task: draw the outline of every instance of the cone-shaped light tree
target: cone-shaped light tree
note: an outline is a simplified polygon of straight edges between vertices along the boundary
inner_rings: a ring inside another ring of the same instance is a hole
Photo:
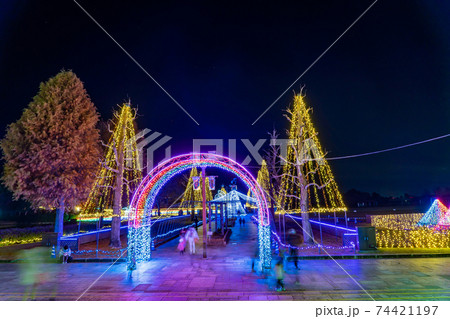
[[[253,197],[253,194],[250,188],[249,187],[247,194],[248,197]],[[247,199],[245,206],[247,208],[251,208],[251,204]]]
[[[136,111],[131,107],[130,103],[125,103],[120,107],[119,111],[114,113],[113,125],[114,129],[110,131],[111,135],[108,144],[103,145],[106,147],[105,156],[100,163],[95,180],[88,199],[83,207],[83,211],[80,217],[112,217],[110,246],[115,247],[121,247],[120,234],[120,228],[122,208],[128,206],[130,201],[130,197],[139,184],[142,178],[142,172],[139,164],[137,147],[136,143],[134,122]]]
[[[429,209],[419,221],[417,224],[419,226],[434,226],[438,224],[440,220],[444,217],[448,210],[448,209],[439,199],[435,199]]]
[[[269,173],[267,167],[266,161],[264,159],[261,164],[261,167],[257,174],[257,182],[261,187],[265,194],[267,200],[270,200],[270,186]]]
[[[290,146],[288,149],[286,158],[280,158],[284,164],[278,201],[278,204],[282,211],[295,212],[300,212],[302,217],[302,222],[303,234],[305,243],[313,243],[312,231],[309,219],[309,213],[341,212],[347,211],[330,168],[325,158],[314,127],[310,117],[310,113],[311,109],[307,107],[302,94],[298,94],[294,98],[293,106],[287,111],[287,117],[291,125],[289,132]]]
[[[62,71],[45,83],[41,83],[39,93],[35,96],[18,121],[8,126],[6,136],[1,142],[5,164],[2,181],[13,192],[15,199],[22,198],[26,200],[36,207],[57,208],[55,231],[59,236],[63,234],[63,220],[65,208],[72,208],[86,200],[88,194],[94,178],[99,156],[99,132],[96,127],[99,117],[95,107],[91,101],[80,79],[72,71]]]
[[[198,176],[198,172],[196,168],[197,167],[193,167],[190,172],[190,173],[186,187],[180,206],[180,207],[189,209],[193,209],[196,206],[194,202],[196,200],[195,198],[193,184],[193,179]]]
[[[202,195],[201,186],[202,181],[201,172],[196,171],[198,170],[194,166],[191,170],[187,185],[180,206],[181,207],[189,209],[202,208],[202,199],[203,199]],[[207,176],[205,180],[206,189],[205,187],[206,193],[206,201],[212,200],[212,193],[209,187],[209,180]],[[194,190],[194,178],[198,177],[199,179],[200,186],[198,190]]]

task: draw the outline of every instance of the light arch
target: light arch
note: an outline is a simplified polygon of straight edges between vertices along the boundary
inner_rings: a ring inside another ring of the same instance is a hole
[[[128,265],[129,269],[133,269],[137,262],[150,260],[151,254],[151,213],[155,199],[159,192],[166,183],[175,176],[194,167],[202,167],[219,168],[232,173],[239,177],[253,193],[256,199],[258,210],[258,224],[259,252],[261,263],[264,268],[270,267],[271,260],[270,241],[270,221],[267,201],[264,192],[254,177],[242,166],[230,158],[215,154],[207,153],[192,153],[174,157],[156,166],[143,180],[133,195],[128,212]]]

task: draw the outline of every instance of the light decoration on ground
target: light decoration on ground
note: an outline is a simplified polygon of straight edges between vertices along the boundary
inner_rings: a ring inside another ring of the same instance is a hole
[[[447,230],[437,231],[432,228],[423,226],[412,229],[376,229],[376,235],[377,247],[382,248],[450,248],[450,233],[448,229]]]
[[[371,224],[376,227],[376,235],[377,247],[382,248],[450,248],[450,228],[444,226],[447,222],[446,215],[447,209],[439,200],[435,200],[431,206],[425,214],[416,213],[408,214],[395,214],[372,216]]]
[[[439,220],[444,217],[448,209],[445,205],[441,203],[439,199],[436,199],[420,221],[418,221],[417,225],[420,226],[434,226],[438,224]]]
[[[201,172],[196,171],[198,170],[194,166],[191,170],[187,185],[179,208],[196,209],[202,209],[202,192],[201,187],[194,191],[193,182],[194,178],[198,177],[201,186],[202,181]],[[210,178],[206,177],[205,187],[206,195],[206,201],[209,201],[213,199],[212,193],[210,187],[208,187],[209,183],[209,179]]]
[[[122,185],[122,202],[123,206],[128,206],[132,192],[137,188],[142,178],[142,174],[138,159],[138,152],[136,143],[134,122],[135,112],[128,103],[122,105],[118,112],[114,113],[114,129],[106,147],[105,156],[99,167],[93,187],[79,217],[81,219],[100,217],[111,217],[113,214],[113,207],[115,188],[118,182],[117,175],[121,159],[123,164],[123,181],[119,181]]]
[[[377,228],[399,229],[403,230],[404,229],[411,229],[416,228],[418,221],[425,215],[422,213],[412,213],[408,214],[398,214],[376,215],[371,215],[371,225]]]
[[[270,244],[270,222],[268,209],[265,194],[252,175],[243,167],[231,159],[215,154],[208,154],[198,153],[182,155],[172,158],[160,164],[151,171],[143,180],[133,195],[128,213],[129,228],[128,235],[128,255],[127,260],[128,269],[134,269],[136,264],[141,261],[149,260],[151,256],[151,221],[150,216],[155,199],[160,190],[170,179],[179,174],[194,167],[206,167],[219,168],[232,173],[239,177],[254,194],[258,209],[259,237],[259,252],[263,268],[270,268],[271,257]]]
[[[289,213],[297,213],[301,212],[300,194],[306,190],[308,195],[307,202],[308,212],[312,213],[343,212],[347,210],[328,163],[325,159],[317,134],[310,117],[310,113],[311,109],[307,107],[302,95],[299,94],[294,97],[294,102],[290,110],[288,110],[288,117],[291,123],[289,134],[289,139],[293,142],[289,146],[283,169],[283,173],[278,201],[281,211],[285,210]],[[303,181],[299,180],[298,170],[302,171]],[[306,184],[310,186],[305,189]]]
[[[445,216],[442,216],[435,227],[435,230],[439,230],[450,229],[450,209],[448,209],[444,215]]]

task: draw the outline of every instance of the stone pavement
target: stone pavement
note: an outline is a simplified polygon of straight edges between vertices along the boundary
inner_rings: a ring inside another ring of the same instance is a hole
[[[279,292],[274,291],[275,281],[272,274],[266,276],[251,272],[251,261],[257,245],[257,227],[247,218],[246,226],[242,227],[237,223],[233,230],[233,234],[228,246],[219,248],[208,248],[208,259],[202,259],[201,240],[197,245],[197,255],[181,255],[176,251],[177,239],[154,250],[151,262],[140,264],[132,277],[128,279],[125,263],[79,263],[46,265],[46,271],[51,275],[47,282],[38,285],[34,299],[39,300],[243,300],[372,300],[450,300],[450,275],[449,258],[371,259],[325,260],[302,260],[300,265],[301,269],[296,271],[291,263],[287,263],[285,282],[287,291]],[[19,264],[13,263],[0,264],[0,300],[22,300],[26,287],[20,284]],[[201,227],[199,233],[201,239]]]

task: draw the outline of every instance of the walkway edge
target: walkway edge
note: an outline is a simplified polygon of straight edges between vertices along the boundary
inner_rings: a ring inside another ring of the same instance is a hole
[[[397,254],[375,255],[340,255],[330,256],[326,255],[320,256],[299,256],[298,259],[301,260],[341,259],[390,259],[413,258],[435,258],[450,257],[450,253],[444,253],[440,254]],[[76,259],[73,259],[72,263],[109,263],[113,262],[117,260],[117,263],[121,263],[126,262],[126,258],[80,258]],[[18,262],[18,260],[0,260],[0,263],[14,263]],[[289,261],[293,260],[293,256],[285,258]]]

